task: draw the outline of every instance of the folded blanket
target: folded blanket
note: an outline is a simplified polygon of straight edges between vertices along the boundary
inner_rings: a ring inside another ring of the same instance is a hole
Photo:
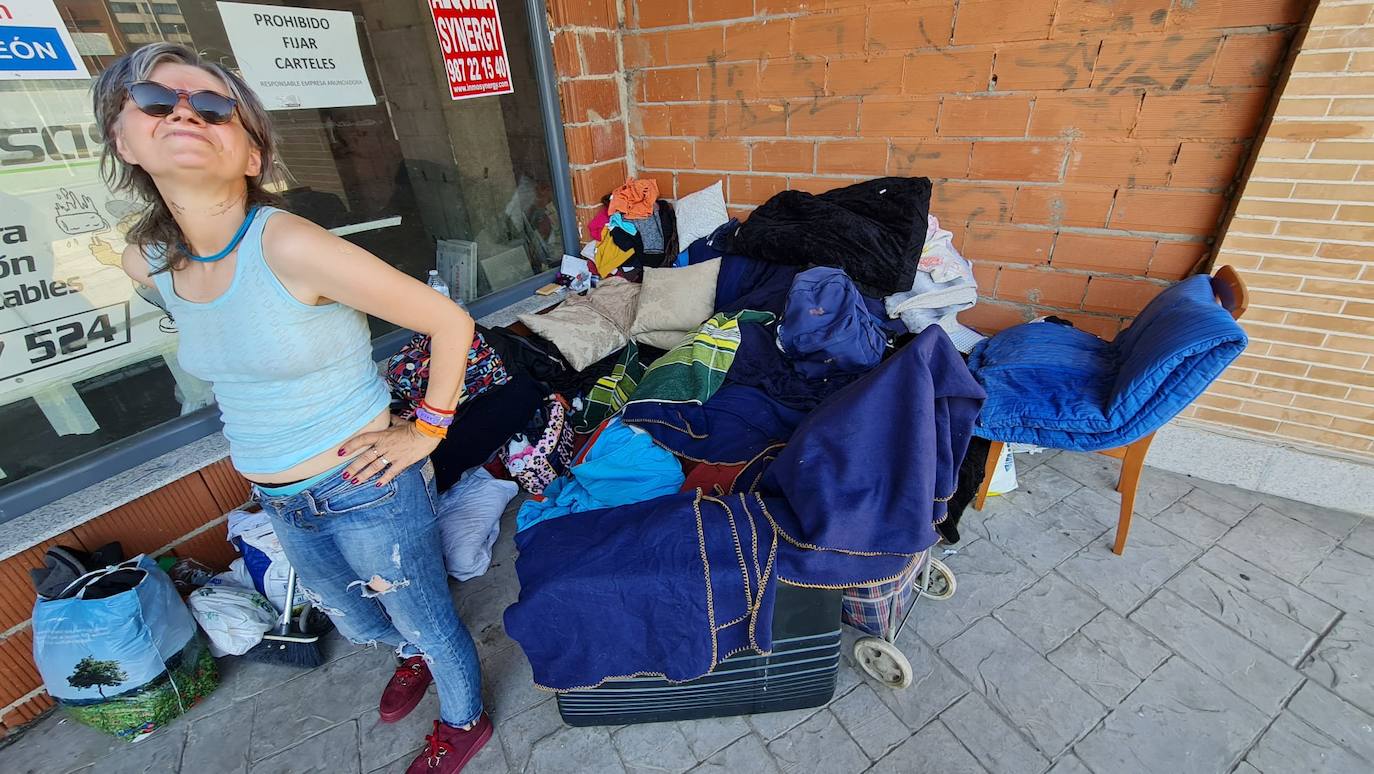
[[[1029,443],[1057,449],[1095,451],[1123,446],[1152,433],[1192,402],[1242,352],[1249,341],[1241,328],[1214,299],[1209,276],[1197,275],[1180,282],[1153,299],[1127,329],[1110,342],[1068,326],[1039,322],[1012,327],[975,346],[968,365],[989,395],[974,432],[991,440]]]
[[[704,497],[694,492],[548,521],[516,534],[521,597],[504,612],[505,630],[520,644],[531,664],[535,685],[553,690],[589,688],[614,677],[660,675],[673,682],[699,678],[734,651],[771,651],[771,622],[778,537],[765,520],[733,501]]]
[[[622,413],[623,421],[646,430],[658,444],[687,460],[717,464],[742,464],[751,462],[767,449],[788,439],[805,416],[804,412],[781,404],[760,389],[740,384],[727,383],[705,403],[645,401],[628,403]]]
[[[504,614],[505,629],[529,657],[536,686],[557,691],[586,689],[618,677],[659,676],[676,683],[701,677],[730,655],[745,651],[768,653],[772,647],[771,623],[777,582],[816,587],[848,587],[889,581],[911,565],[919,551],[863,556],[800,547],[786,541],[773,522],[790,509],[785,500],[740,494],[717,497],[691,492],[550,521],[516,534],[520,597]]]

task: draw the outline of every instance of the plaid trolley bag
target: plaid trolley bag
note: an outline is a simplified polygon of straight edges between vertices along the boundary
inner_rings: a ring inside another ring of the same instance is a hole
[[[889,581],[873,585],[846,589],[842,598],[842,622],[868,635],[857,640],[852,652],[860,667],[876,680],[893,688],[906,688],[912,680],[913,671],[908,659],[894,644],[915,604],[922,597],[938,600],[949,599],[956,589],[954,575],[945,564],[926,551],[917,555],[903,572]]]

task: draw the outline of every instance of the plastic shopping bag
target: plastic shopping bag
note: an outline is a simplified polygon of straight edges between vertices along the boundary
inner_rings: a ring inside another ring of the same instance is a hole
[[[48,691],[77,721],[135,742],[184,712],[219,684],[214,660],[197,633],[195,622],[166,574],[144,555],[120,564],[87,574],[71,585],[80,589],[56,599],[37,599],[33,613],[34,659]],[[125,590],[110,593],[111,586]]]
[[[274,531],[269,517],[260,510],[254,511],[236,509],[227,515],[227,538],[239,551],[243,559],[243,567],[251,578],[253,587],[270,601],[280,611],[285,603],[286,589],[290,566],[283,549]]]
[[[208,637],[210,650],[213,656],[242,655],[263,640],[263,634],[276,625],[278,614],[270,602],[255,590],[236,585],[214,583],[209,584],[192,592],[187,601],[194,618]]]
[[[988,489],[989,495],[994,496],[1003,494],[1017,489],[1018,485],[1013,455],[1009,447],[1004,445],[1001,452]]]

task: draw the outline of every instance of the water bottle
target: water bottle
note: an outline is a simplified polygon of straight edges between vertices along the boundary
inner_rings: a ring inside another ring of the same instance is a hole
[[[444,295],[446,297],[450,297],[450,292],[448,286],[439,275],[438,270],[429,270],[427,283],[429,287]]]

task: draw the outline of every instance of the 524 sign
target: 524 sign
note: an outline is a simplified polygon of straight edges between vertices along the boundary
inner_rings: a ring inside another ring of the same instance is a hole
[[[67,315],[45,322],[0,332],[0,380],[12,378],[129,343],[130,339],[130,306],[128,301]]]

